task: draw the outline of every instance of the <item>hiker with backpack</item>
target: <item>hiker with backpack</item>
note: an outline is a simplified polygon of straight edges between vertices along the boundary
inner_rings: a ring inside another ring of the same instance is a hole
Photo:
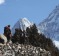
[[[11,32],[10,25],[8,25],[4,27],[4,35],[7,37],[8,43],[11,38],[12,37]]]

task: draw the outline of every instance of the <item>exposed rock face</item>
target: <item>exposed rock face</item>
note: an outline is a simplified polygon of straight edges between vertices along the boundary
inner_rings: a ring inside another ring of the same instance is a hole
[[[46,49],[42,49],[39,47],[35,47],[31,45],[27,45],[19,44],[8,44],[6,45],[2,46],[4,45],[0,45],[0,56],[51,56],[50,52],[45,50]]]

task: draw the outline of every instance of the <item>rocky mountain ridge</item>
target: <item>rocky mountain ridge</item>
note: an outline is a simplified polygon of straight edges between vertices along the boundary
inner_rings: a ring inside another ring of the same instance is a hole
[[[0,45],[0,56],[51,56],[51,53],[50,52],[45,50],[46,49],[42,49],[39,47],[35,47],[31,45],[27,45],[19,44],[12,44],[8,43],[7,45]]]

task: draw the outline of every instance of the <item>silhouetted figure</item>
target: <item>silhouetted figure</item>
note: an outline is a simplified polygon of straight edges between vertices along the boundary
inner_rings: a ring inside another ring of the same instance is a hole
[[[11,38],[11,32],[10,25],[8,25],[4,27],[4,34],[7,38],[8,42]]]

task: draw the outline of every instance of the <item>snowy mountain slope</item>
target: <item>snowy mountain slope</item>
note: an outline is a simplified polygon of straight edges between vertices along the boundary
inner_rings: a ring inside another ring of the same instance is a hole
[[[56,47],[58,47],[59,50],[59,41],[54,40],[53,43],[54,43]]]
[[[41,32],[47,36],[52,38],[54,40],[58,40],[59,42],[59,6],[57,6],[52,12],[44,21],[40,23],[38,29],[42,31]]]
[[[32,23],[26,18],[23,18],[17,21],[17,22],[12,29],[12,34],[16,33],[15,32],[15,29],[18,28],[19,30],[19,28],[23,30],[26,30],[26,28],[32,26],[34,24]]]

